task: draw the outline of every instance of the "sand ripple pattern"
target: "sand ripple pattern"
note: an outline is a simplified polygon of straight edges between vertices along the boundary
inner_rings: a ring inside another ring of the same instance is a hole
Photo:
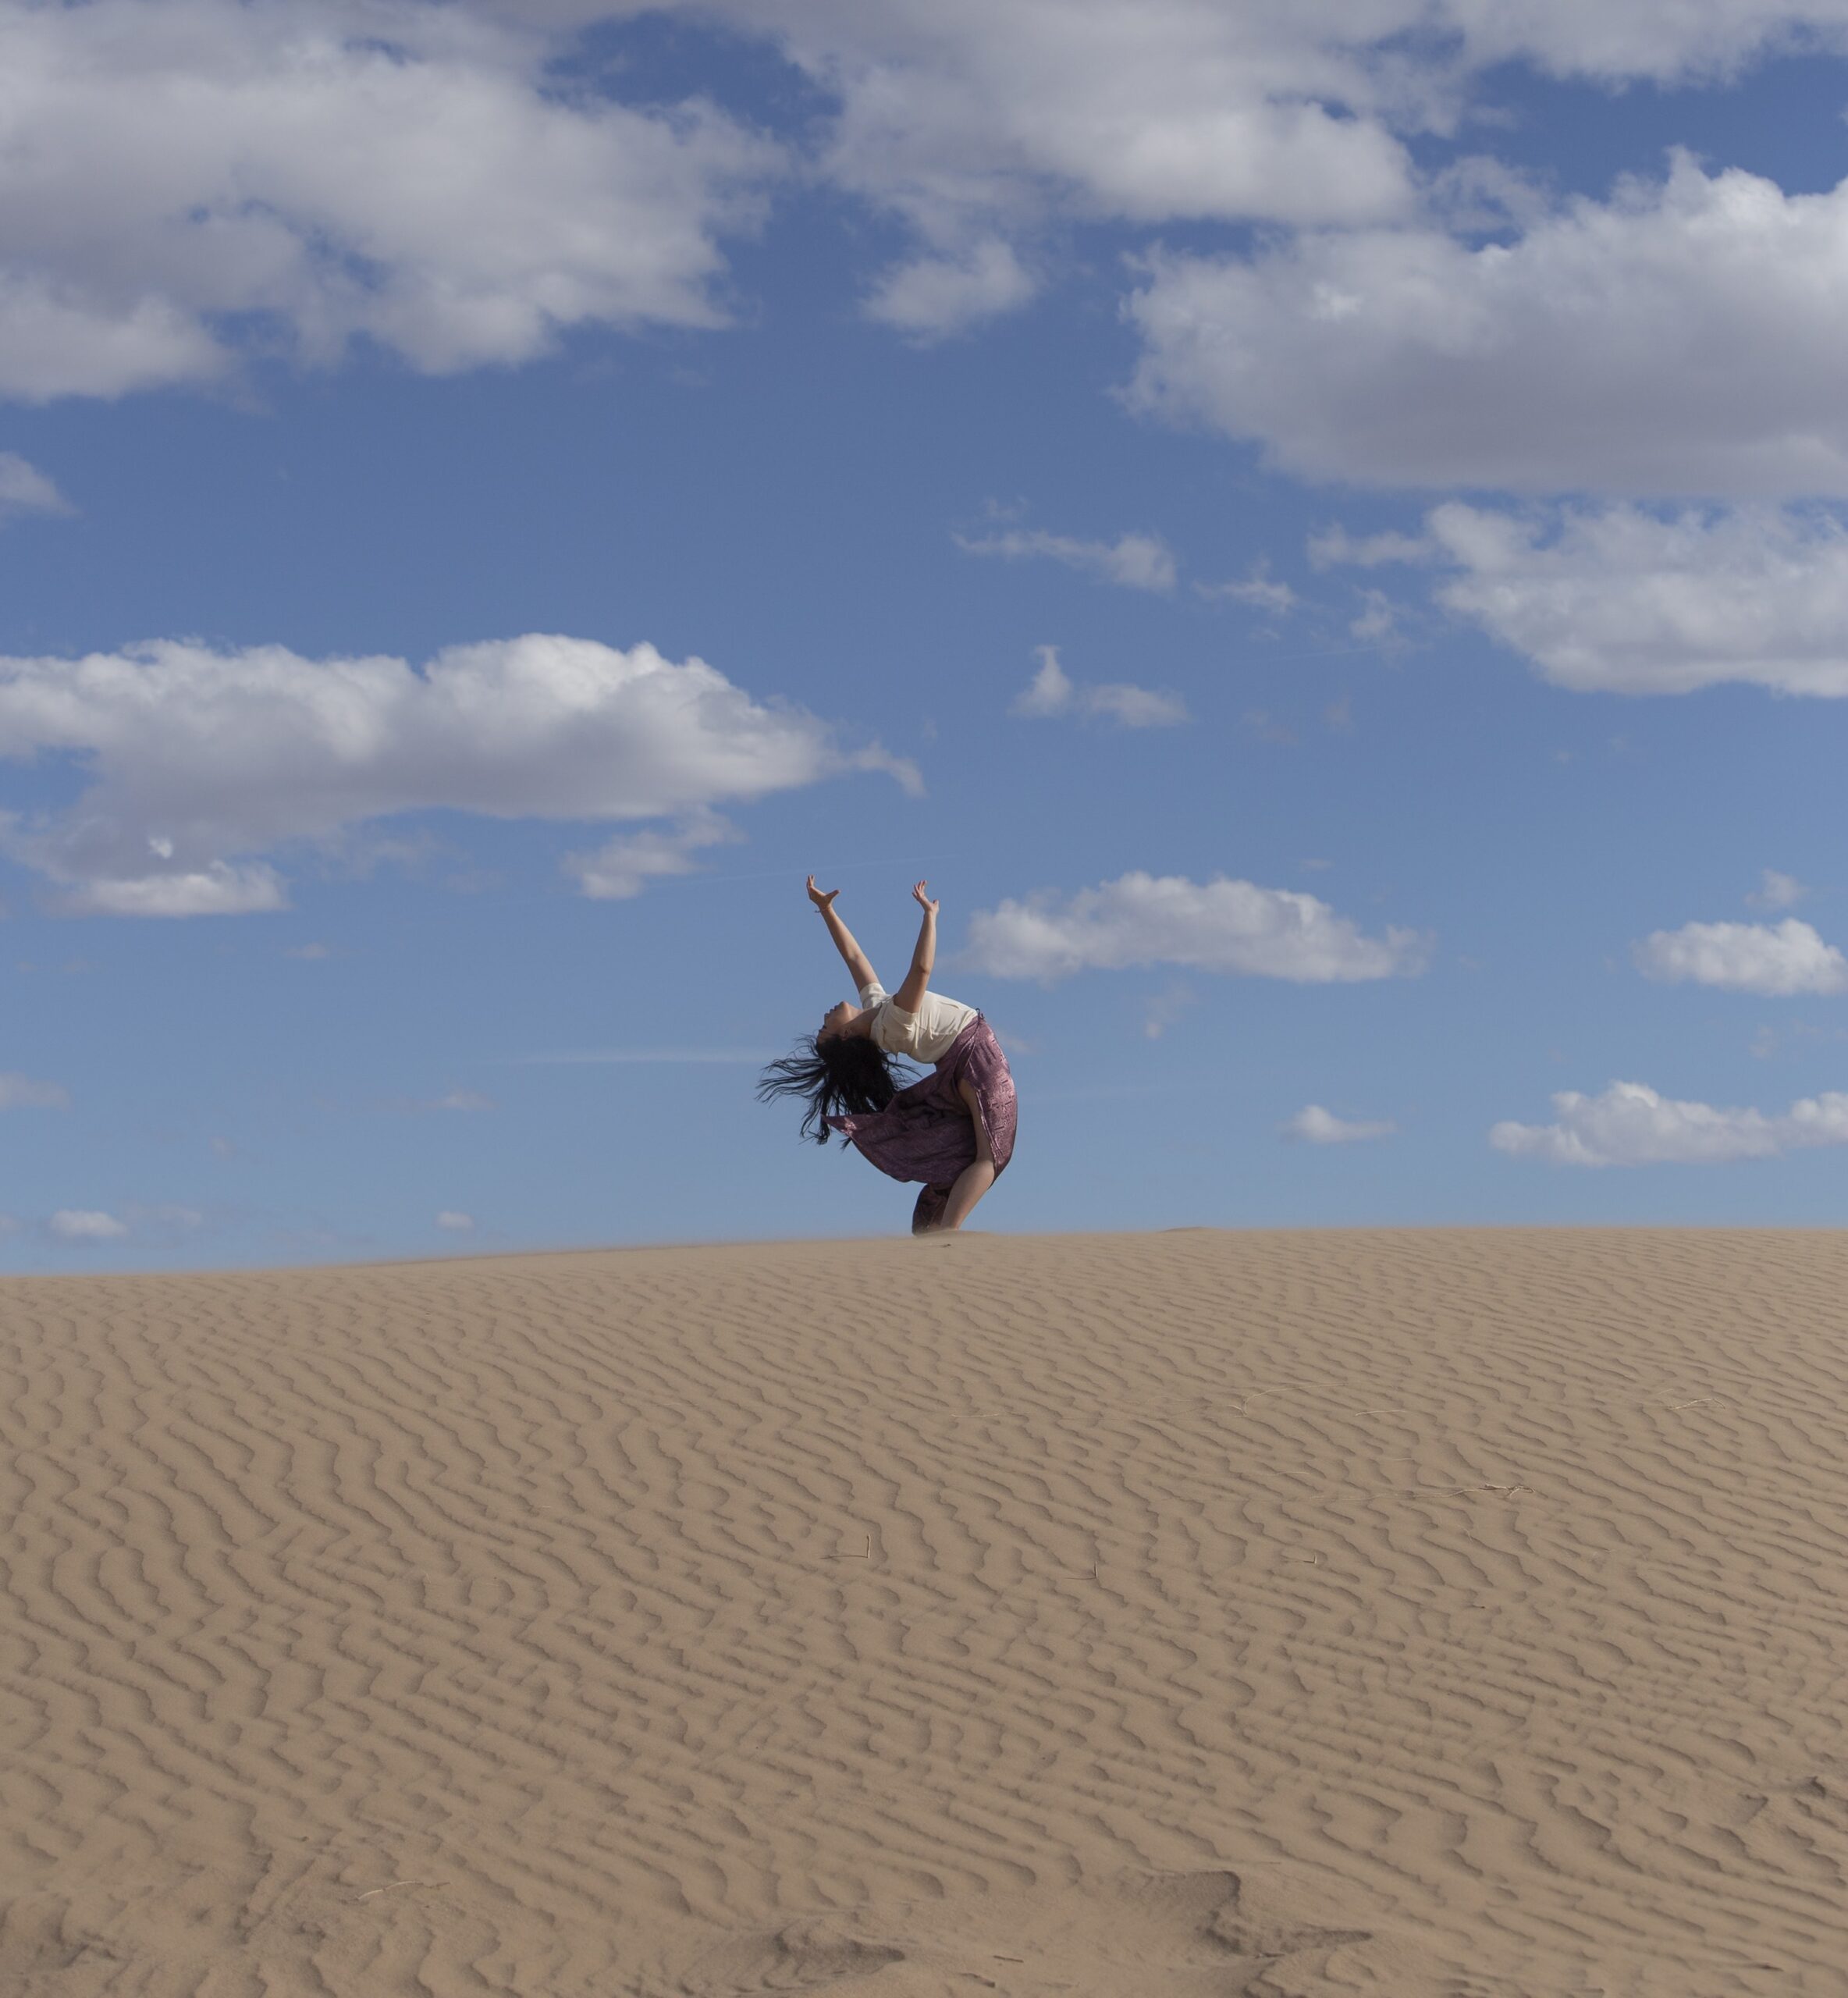
[[[302,1272],[0,1281],[0,1993],[168,1998],[495,1993],[538,1998],[734,1998],[773,1993],[1402,1998],[1838,1998],[1848,1991],[1848,1236],[1800,1232],[1183,1232],[1146,1236],[990,1237],[626,1251]]]

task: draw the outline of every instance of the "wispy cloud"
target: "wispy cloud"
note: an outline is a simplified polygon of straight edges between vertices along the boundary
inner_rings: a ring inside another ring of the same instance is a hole
[[[53,1212],[46,1225],[50,1233],[58,1239],[72,1242],[98,1241],[120,1238],[130,1232],[126,1224],[106,1211],[62,1209]]]
[[[1305,1107],[1279,1127],[1280,1135],[1290,1140],[1318,1145],[1342,1144],[1376,1140],[1395,1134],[1397,1125],[1388,1121],[1354,1121],[1341,1118],[1320,1105],[1313,1104]]]
[[[1034,649],[1041,664],[1025,691],[1012,702],[1010,712],[1025,718],[1043,719],[1072,713],[1111,719],[1121,727],[1135,728],[1179,725],[1190,719],[1185,704],[1177,695],[1128,684],[1081,684],[1074,682],[1061,667],[1055,646],[1041,645]]]
[[[0,523],[24,514],[69,515],[76,510],[50,478],[16,453],[0,451]]]
[[[61,1085],[29,1077],[16,1072],[0,1072],[0,1110],[20,1107],[69,1108],[70,1101],[68,1091]]]
[[[1194,587],[1197,593],[1206,599],[1231,600],[1281,617],[1288,614],[1300,601],[1295,592],[1287,583],[1271,578],[1267,560],[1260,560],[1245,578],[1213,584],[1196,582]]]
[[[1747,905],[1771,909],[1790,907],[1808,894],[1807,887],[1793,876],[1775,869],[1764,869],[1759,888],[1745,896]]]
[[[1089,573],[1099,580],[1126,587],[1164,592],[1174,588],[1177,571],[1175,557],[1158,535],[1127,533],[1114,542],[1079,539],[1040,531],[1012,529],[985,537],[953,536],[957,546],[968,553],[1012,559],[1047,558]]]

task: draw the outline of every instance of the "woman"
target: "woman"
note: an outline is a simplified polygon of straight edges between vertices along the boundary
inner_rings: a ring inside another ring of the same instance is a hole
[[[927,989],[934,962],[938,902],[926,897],[922,880],[912,891],[924,914],[909,972],[897,992],[888,996],[833,905],[839,891],[819,891],[812,875],[806,887],[858,990],[859,1006],[844,1002],[829,1009],[816,1034],[802,1038],[796,1052],[766,1068],[758,1090],[760,1100],[789,1094],[808,1100],[802,1132],[825,1145],[829,1129],[837,1130],[875,1165],[895,1179],[924,1182],[912,1215],[912,1233],[958,1231],[1011,1158],[1016,1128],[1015,1090],[1005,1058],[986,1020],[976,1010]],[[933,1074],[902,1087],[891,1058],[907,1056],[934,1065]]]

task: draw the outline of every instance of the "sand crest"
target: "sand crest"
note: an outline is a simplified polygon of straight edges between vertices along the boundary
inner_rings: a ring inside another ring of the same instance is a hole
[[[1811,1998],[1848,1992],[1848,1235],[1620,1230],[1176,1233],[668,1249],[250,1275],[1,1280],[0,1993],[224,1998],[493,1993],[531,1998],[1077,1993],[1086,1998],[1311,1994]]]

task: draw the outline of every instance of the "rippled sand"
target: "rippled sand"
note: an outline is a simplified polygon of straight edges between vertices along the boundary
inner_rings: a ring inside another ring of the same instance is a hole
[[[494,1993],[530,1998],[1074,1993],[1097,1998],[1366,1993],[1391,1998],[1848,1993],[1848,1235],[1704,1231],[1189,1232],[649,1250],[297,1272],[0,1281],[0,1469],[7,1523],[0,1628],[0,1993],[217,1997]]]

